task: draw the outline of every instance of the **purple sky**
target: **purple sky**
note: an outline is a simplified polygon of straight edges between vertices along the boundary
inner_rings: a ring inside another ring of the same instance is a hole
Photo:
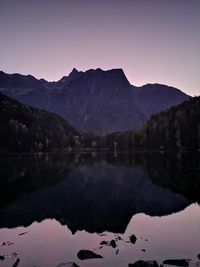
[[[135,85],[157,82],[175,86],[192,95],[200,95],[200,0],[69,0],[0,0],[0,70],[10,73],[16,72],[24,74],[31,74],[39,78],[44,78],[48,80],[57,80],[66,75],[75,67],[79,70],[99,67],[103,69],[118,68],[123,68],[130,82]]]

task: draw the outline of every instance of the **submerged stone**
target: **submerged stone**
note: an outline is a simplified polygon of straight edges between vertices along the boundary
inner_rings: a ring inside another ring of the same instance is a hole
[[[23,232],[18,234],[21,235],[19,236],[27,234],[29,232]]]

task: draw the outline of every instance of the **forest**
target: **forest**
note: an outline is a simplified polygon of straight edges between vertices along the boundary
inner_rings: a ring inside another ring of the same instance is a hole
[[[69,151],[71,147],[76,146],[77,140],[79,133],[72,127],[61,117],[53,113],[35,108],[22,104],[15,100],[0,93],[0,151],[5,153],[6,152],[27,152],[50,151]]]
[[[31,107],[15,100],[0,93],[0,106],[1,110],[0,117],[0,151],[4,153],[7,152],[65,152],[73,150],[99,150],[122,151],[173,151],[178,150],[185,151],[189,150],[194,151],[200,150],[200,97],[194,97],[186,101],[179,105],[172,107],[167,110],[151,116],[149,120],[140,128],[132,131],[121,132],[117,132],[104,136],[96,135],[92,133],[80,133],[63,118],[51,112]]]
[[[120,132],[114,133],[106,137],[107,146],[115,150],[148,151],[156,151],[161,150],[165,151],[184,150],[200,150],[200,97],[194,97],[189,100],[187,100],[181,104],[173,107],[167,110],[151,116],[151,118],[140,128],[134,131]]]

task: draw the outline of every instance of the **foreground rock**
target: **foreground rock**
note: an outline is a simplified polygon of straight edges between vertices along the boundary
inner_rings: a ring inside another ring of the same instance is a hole
[[[189,262],[188,264],[187,260],[183,259],[169,259],[171,260],[167,260],[163,261],[163,264],[171,265],[180,266],[184,266],[182,267],[186,266],[189,266]]]
[[[136,263],[131,263],[127,266],[132,267],[159,267],[158,263],[155,261],[148,261],[139,260],[139,261],[134,262]]]
[[[137,240],[137,237],[136,236],[132,234],[129,238],[132,244],[135,244]]]
[[[93,252],[89,250],[80,250],[77,254],[77,255],[80,260],[83,260],[95,258],[102,258],[104,257],[100,255]]]

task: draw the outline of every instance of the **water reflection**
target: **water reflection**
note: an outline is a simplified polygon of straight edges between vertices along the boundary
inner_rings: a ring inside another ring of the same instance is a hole
[[[88,232],[100,232],[107,231],[119,233],[124,233],[127,226],[132,216],[138,213],[144,213],[151,216],[161,216],[173,213],[182,210],[189,205],[191,201],[198,200],[199,184],[199,156],[195,155],[181,154],[182,155],[170,154],[165,155],[157,154],[125,154],[113,155],[108,153],[92,154],[87,154],[75,153],[77,154],[53,155],[45,155],[39,158],[30,156],[16,157],[10,156],[1,158],[1,179],[0,184],[1,192],[0,227],[7,227],[11,228],[19,226],[27,226],[36,221],[39,222],[47,218],[52,218],[67,226],[73,234],[78,230],[85,230]]]

